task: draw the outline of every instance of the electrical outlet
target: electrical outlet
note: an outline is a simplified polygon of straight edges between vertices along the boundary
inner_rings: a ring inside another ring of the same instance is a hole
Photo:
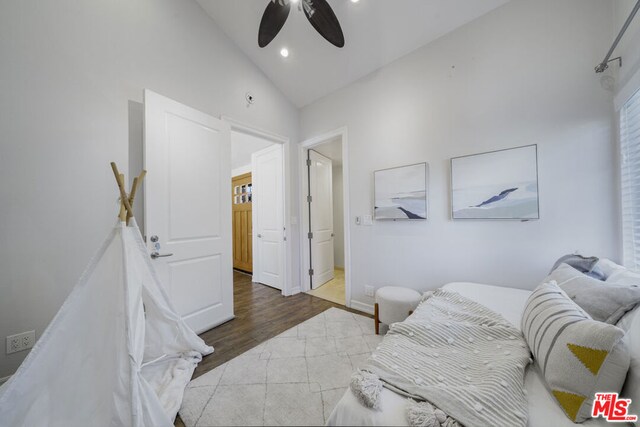
[[[6,350],[6,354],[9,354],[17,352],[21,350],[21,340],[19,336],[20,335],[14,335],[12,336],[8,336],[7,339]]]
[[[22,350],[30,349],[34,346],[35,338],[35,331],[29,331],[22,334]]]
[[[9,336],[6,337],[6,354],[10,354],[32,348],[35,342],[35,331],[29,331]]]
[[[365,286],[364,288],[364,292],[366,296],[374,297],[374,287],[372,286]]]

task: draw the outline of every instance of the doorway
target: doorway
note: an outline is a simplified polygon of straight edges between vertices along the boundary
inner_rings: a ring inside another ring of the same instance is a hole
[[[252,228],[253,223],[252,212],[252,173],[250,172],[234,175],[232,170],[232,187],[231,191],[232,203],[232,237],[233,269],[243,273],[251,274],[253,270],[252,239]]]
[[[287,140],[239,123],[227,118],[222,118],[231,124],[231,160],[230,193],[232,208],[232,231],[234,284],[237,278],[250,277],[250,281],[278,289],[285,295],[289,290],[286,284],[287,270],[287,261],[286,234],[287,228],[285,212],[286,202],[286,176],[285,157]]]
[[[302,159],[301,177],[302,259],[302,272],[301,279],[304,291],[312,295],[343,305],[350,306],[349,238],[348,204],[346,196],[348,187],[346,133],[346,129],[340,129],[333,132],[302,143],[300,149],[300,155]]]

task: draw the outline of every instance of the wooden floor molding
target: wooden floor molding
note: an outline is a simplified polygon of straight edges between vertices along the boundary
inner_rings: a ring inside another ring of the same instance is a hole
[[[267,286],[251,282],[251,276],[234,271],[234,319],[199,335],[207,344],[214,347],[214,353],[204,358],[195,370],[193,378],[196,378],[290,328],[330,308],[335,307],[366,316],[366,314],[326,300],[302,293],[287,297],[282,296],[281,291]],[[183,421],[177,416],[175,426],[184,427]]]

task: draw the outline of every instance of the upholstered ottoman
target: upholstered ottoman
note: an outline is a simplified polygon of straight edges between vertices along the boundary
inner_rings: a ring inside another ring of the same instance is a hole
[[[418,305],[421,299],[421,294],[417,291],[409,288],[392,286],[388,286],[377,289],[375,296],[374,316],[375,324],[375,332],[379,335],[379,324],[383,323],[390,326],[392,323],[404,321]]]

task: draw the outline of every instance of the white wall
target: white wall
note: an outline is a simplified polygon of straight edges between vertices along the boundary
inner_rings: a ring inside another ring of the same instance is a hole
[[[612,94],[603,90],[593,69],[611,42],[613,14],[611,3],[598,0],[515,0],[347,87],[304,108],[301,115],[301,140],[343,126],[348,126],[350,170],[349,202],[352,216],[373,213],[373,170],[423,161],[430,163],[430,219],[423,222],[377,222],[372,226],[352,226],[352,300],[357,308],[371,307],[372,299],[364,295],[363,286],[402,285],[425,291],[452,281],[473,281],[531,289],[544,277],[557,257],[575,251],[619,259],[618,216],[615,188]],[[450,221],[449,161],[451,157],[534,143],[538,144],[539,160],[541,220],[523,223],[504,221]]]
[[[232,176],[236,176],[245,173],[251,172],[251,159],[252,153],[259,151],[273,145],[273,142],[252,135],[233,130],[231,132],[231,160]]]
[[[252,172],[252,164],[248,164],[234,169],[232,169],[231,174],[232,177],[236,177],[247,173]]]
[[[298,112],[260,71],[222,33],[195,2],[179,0],[51,1],[25,0],[0,3],[0,189],[0,340],[10,334],[35,329],[38,337],[54,315],[115,220],[117,213],[117,191],[108,163],[114,159],[127,172],[129,155],[136,174],[141,163],[142,117],[142,89],[148,88],[215,116],[223,114],[256,126],[297,140]],[[22,352],[6,356],[3,343],[0,353],[0,377],[12,374],[26,354]],[[256,103],[248,108],[243,96],[249,90],[256,96]],[[290,159],[295,174],[297,169],[294,151]],[[70,351],[82,343],[69,343]]]
[[[344,249],[344,223],[343,182],[343,173],[341,164],[334,164],[332,168],[332,185],[333,207],[334,239],[334,267],[345,268]]]

